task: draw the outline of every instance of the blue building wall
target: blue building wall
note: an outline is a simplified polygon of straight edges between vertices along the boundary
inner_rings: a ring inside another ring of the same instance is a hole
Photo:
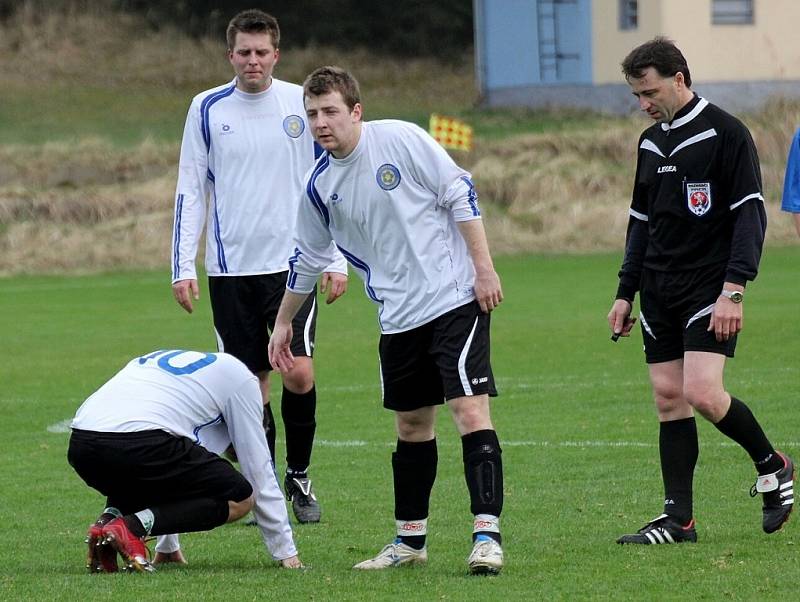
[[[549,84],[587,84],[592,82],[591,41],[591,0],[474,0],[476,23],[476,47],[478,76],[483,94],[489,94],[492,90],[522,86]]]

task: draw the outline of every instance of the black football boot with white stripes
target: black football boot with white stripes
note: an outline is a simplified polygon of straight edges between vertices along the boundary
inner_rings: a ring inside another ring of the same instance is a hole
[[[758,476],[756,482],[751,489],[750,494],[752,498],[761,493],[763,496],[763,519],[762,526],[765,533],[772,533],[778,531],[788,519],[793,507],[794,500],[793,495],[794,464],[790,458],[781,452],[777,452],[784,462],[783,468],[777,472]]]
[[[673,517],[666,514],[662,514],[648,523],[635,534],[622,535],[616,542],[620,544],[638,544],[643,545],[689,543],[695,543],[697,539],[694,518],[686,525],[682,525]]]

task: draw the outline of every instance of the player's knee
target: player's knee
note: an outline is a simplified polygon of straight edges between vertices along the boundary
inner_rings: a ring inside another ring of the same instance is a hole
[[[229,511],[228,522],[232,522],[240,519],[253,509],[255,502],[255,498],[252,494],[240,501],[235,501],[229,500],[228,503]]]
[[[398,438],[402,440],[411,442],[426,441],[432,439],[434,435],[434,423],[433,419],[434,415],[432,406],[409,412],[396,412],[396,427]]]
[[[450,404],[456,424],[460,433],[463,434],[493,428],[491,421],[487,396],[476,396],[474,397],[466,397],[459,400],[453,400]]]
[[[686,403],[682,387],[669,385],[654,386],[654,398],[656,409],[659,414],[670,414],[682,408]]]
[[[724,398],[724,390],[720,383],[707,379],[697,378],[699,379],[687,379],[684,384],[683,393],[688,403],[693,407],[702,413],[704,409],[718,405],[720,401]]]
[[[312,389],[314,385],[314,377],[313,364],[310,357],[300,357],[296,358],[294,367],[288,372],[282,376],[283,386],[290,391],[296,394],[302,394],[306,393]]]

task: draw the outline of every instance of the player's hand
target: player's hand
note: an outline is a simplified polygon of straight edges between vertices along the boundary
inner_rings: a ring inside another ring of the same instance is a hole
[[[326,304],[330,304],[343,295],[347,291],[348,278],[346,275],[336,272],[323,272],[321,279],[320,292],[324,294],[327,290]]]
[[[282,568],[295,569],[304,569],[305,567],[302,563],[297,555],[284,559],[280,560]]]
[[[188,563],[181,550],[179,549],[173,552],[156,552],[153,561],[154,565],[173,563],[183,565],[187,565]]]
[[[616,299],[607,317],[609,326],[612,332],[615,337],[626,337],[630,336],[631,331],[636,321],[635,317],[631,318],[630,314],[632,310],[632,306],[630,302],[625,299]]]
[[[268,355],[270,363],[274,368],[283,373],[291,369],[294,364],[294,357],[290,348],[293,333],[291,323],[283,324],[277,322],[270,336],[268,348]]]
[[[743,310],[742,303],[735,303],[720,294],[717,300],[712,311],[708,331],[714,331],[717,342],[727,341],[740,332],[743,326]]]
[[[475,295],[481,309],[485,313],[489,313],[495,309],[503,300],[503,295],[499,277],[493,269],[482,272],[476,272],[474,286]]]
[[[180,306],[184,308],[189,313],[193,313],[193,308],[192,299],[197,300],[199,299],[199,290],[198,281],[195,279],[179,280],[173,284],[172,287],[174,297]]]

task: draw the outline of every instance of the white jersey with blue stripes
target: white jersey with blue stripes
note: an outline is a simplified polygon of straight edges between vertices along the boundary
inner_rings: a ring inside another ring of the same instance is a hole
[[[263,416],[262,398],[257,378],[239,360],[228,354],[175,350],[161,350],[132,360],[82,404],[71,424],[72,428],[91,431],[121,433],[151,430],[162,430],[178,437],[186,437],[214,453],[220,454],[233,444],[243,473],[252,486],[256,499],[255,512],[265,545],[275,559],[283,559],[297,554],[283,496],[276,479],[262,424]]]
[[[303,186],[303,176],[314,163],[315,145],[306,123],[301,86],[274,79],[267,90],[253,94],[237,89],[235,80],[199,94],[192,101],[186,120],[181,150],[176,196],[172,248],[172,281],[197,278],[195,263],[199,242],[205,225],[206,229],[205,268],[210,276],[269,274],[288,270],[286,258],[292,251],[297,206]],[[344,258],[336,257],[338,264],[328,271],[347,271]]]
[[[383,333],[403,332],[424,324],[474,299],[474,267],[456,222],[481,218],[470,173],[458,166],[433,138],[415,124],[396,120],[378,120],[363,123],[357,146],[345,159],[337,159],[326,152],[307,175],[305,192],[298,215],[295,253],[290,258],[289,290],[300,293],[310,292],[318,275],[331,260],[330,244],[332,240],[364,281],[366,293],[378,306],[380,328]]]

